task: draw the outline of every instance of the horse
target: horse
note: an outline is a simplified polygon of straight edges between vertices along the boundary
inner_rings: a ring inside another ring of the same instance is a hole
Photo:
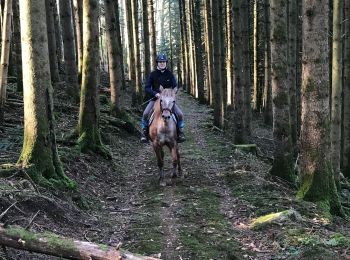
[[[180,158],[179,149],[177,141],[177,124],[174,119],[173,107],[174,107],[176,100],[176,96],[177,88],[172,89],[170,88],[164,88],[160,85],[160,97],[156,101],[153,108],[154,112],[154,118],[149,128],[149,136],[152,143],[152,146],[156,156],[159,170],[159,181],[161,186],[166,186],[164,172],[164,155],[163,146],[167,146],[170,150],[172,159],[173,169],[171,177],[175,178],[182,175],[182,170],[180,162]]]

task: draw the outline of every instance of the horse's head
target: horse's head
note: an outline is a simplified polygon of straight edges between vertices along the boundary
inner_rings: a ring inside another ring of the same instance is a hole
[[[173,89],[169,88],[164,89],[161,85],[160,87],[160,103],[161,115],[164,121],[165,120],[169,120],[171,117],[174,105],[175,105],[177,88]]]

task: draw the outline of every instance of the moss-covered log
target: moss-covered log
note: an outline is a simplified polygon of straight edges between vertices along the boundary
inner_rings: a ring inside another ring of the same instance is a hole
[[[37,234],[21,228],[15,227],[6,228],[0,227],[0,245],[49,255],[63,257],[69,259],[86,260],[90,259],[95,260],[115,260],[119,259],[132,260],[151,260],[156,258],[135,255],[123,250],[105,245],[76,240],[59,236],[52,233]]]

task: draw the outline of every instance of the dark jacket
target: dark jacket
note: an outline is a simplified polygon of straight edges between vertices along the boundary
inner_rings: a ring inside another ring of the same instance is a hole
[[[157,69],[151,73],[146,83],[145,87],[145,91],[150,97],[151,98],[155,98],[152,100],[156,100],[155,95],[160,92],[159,88],[161,84],[164,88],[173,88],[177,87],[177,83],[175,77],[171,71],[167,69],[166,68],[163,72]]]

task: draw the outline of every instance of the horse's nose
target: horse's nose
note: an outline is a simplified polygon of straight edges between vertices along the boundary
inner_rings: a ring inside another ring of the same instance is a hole
[[[170,118],[170,116],[161,115],[163,116],[161,117],[165,120],[169,120]]]

